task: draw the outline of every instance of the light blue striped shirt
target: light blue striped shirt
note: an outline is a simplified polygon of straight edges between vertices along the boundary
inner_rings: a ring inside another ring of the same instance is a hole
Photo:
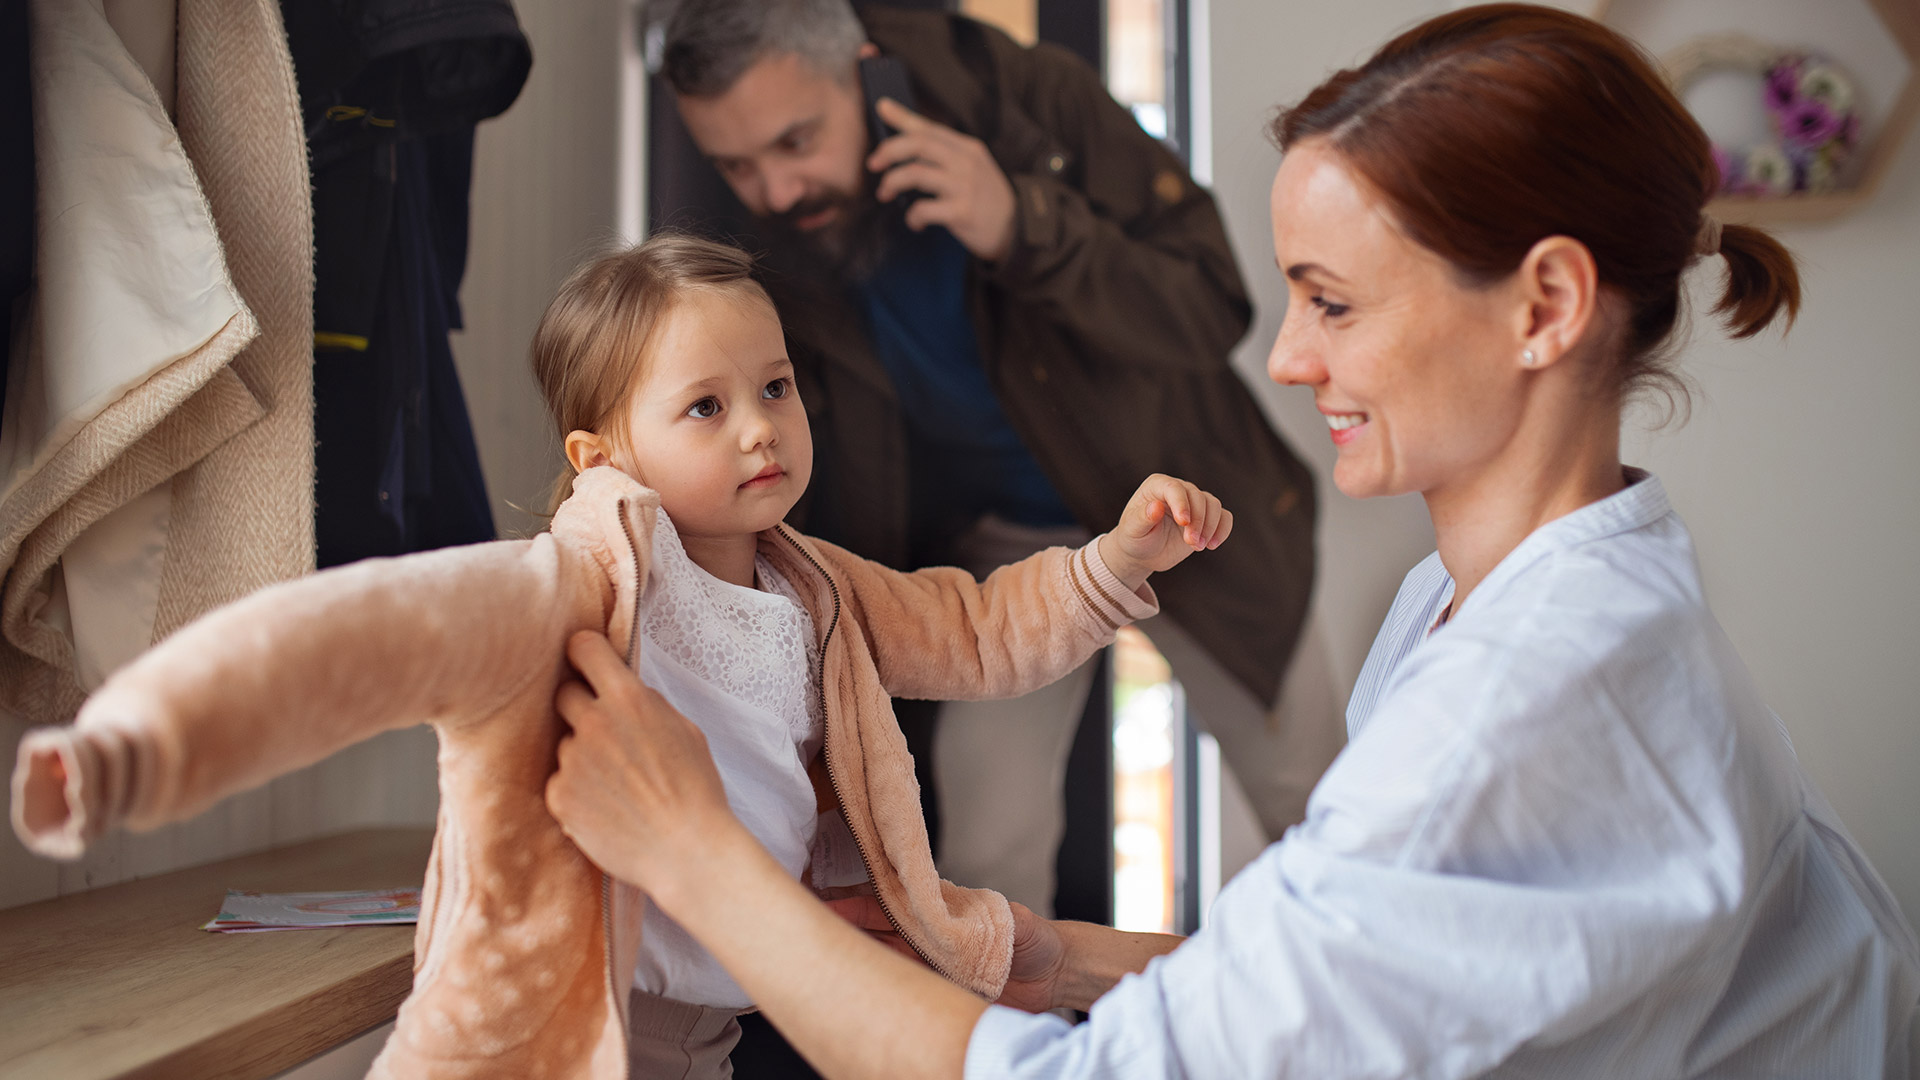
[[[1540,528],[1498,565],[1445,625],[1432,629],[1454,586],[1435,555],[1410,572],[1368,658],[1349,706],[1350,743],[1314,791],[1306,818],[1223,889],[1206,928],[1105,995],[1082,1026],[994,1006],[974,1028],[966,1060],[968,1078],[1054,1077],[1569,1078],[1908,1078],[1920,991],[1920,947],[1887,891],[1799,767],[1788,740],[1705,603],[1691,541],[1656,479],[1631,471],[1628,489]]]

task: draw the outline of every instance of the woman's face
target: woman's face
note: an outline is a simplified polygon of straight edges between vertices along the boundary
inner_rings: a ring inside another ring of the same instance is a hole
[[[1271,194],[1274,245],[1290,293],[1287,314],[1269,358],[1268,373],[1276,383],[1311,387],[1338,452],[1333,480],[1343,493],[1356,498],[1417,492],[1428,493],[1470,480],[1494,461],[1512,440],[1525,408],[1525,373],[1520,357],[1527,344],[1528,302],[1513,282],[1477,288],[1463,286],[1444,259],[1403,235],[1378,194],[1321,138],[1296,143],[1278,170]]]

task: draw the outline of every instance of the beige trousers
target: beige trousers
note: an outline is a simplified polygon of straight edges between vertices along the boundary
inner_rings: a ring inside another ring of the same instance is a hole
[[[991,888],[1043,914],[1051,914],[1056,853],[1065,828],[1062,795],[1068,751],[1093,683],[1093,663],[1038,691],[1012,700],[943,703],[934,731],[933,767],[941,817],[940,868],[944,877],[966,886]],[[1280,703],[1269,710],[1224,669],[1189,634],[1163,615],[1138,625],[1169,662],[1185,693],[1190,718],[1220,743],[1222,763],[1233,772],[1271,841],[1302,819],[1309,792],[1345,743],[1345,731],[1321,636],[1310,620],[1283,681]],[[978,576],[1048,546],[1084,544],[1089,536],[1077,528],[1034,529],[987,517],[954,544],[954,562]]]
[[[729,1055],[740,1037],[739,1010],[705,1007],[672,1000],[636,988],[631,991],[629,1035],[629,1076],[635,1080],[726,1080],[733,1075]]]

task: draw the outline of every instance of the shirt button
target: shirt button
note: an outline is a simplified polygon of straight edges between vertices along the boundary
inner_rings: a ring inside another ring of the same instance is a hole
[[[1060,173],[1064,168],[1066,163],[1063,155],[1056,153],[1051,156],[1047,162],[1047,167],[1051,173]]]

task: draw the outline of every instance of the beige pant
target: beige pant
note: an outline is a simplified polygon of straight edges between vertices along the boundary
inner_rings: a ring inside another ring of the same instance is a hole
[[[933,767],[941,817],[940,868],[944,876],[962,885],[991,888],[1041,913],[1051,914],[1056,853],[1065,828],[1062,795],[1068,752],[1094,680],[1091,662],[1050,686],[1015,700],[943,703],[934,732]],[[1247,796],[1270,840],[1301,819],[1311,789],[1344,744],[1345,732],[1320,635],[1310,621],[1283,680],[1281,701],[1270,711],[1168,617],[1162,615],[1139,625],[1169,662],[1185,693],[1190,718],[1220,743],[1221,757]],[[1084,544],[1089,537],[1079,529],[1033,529],[988,517],[954,544],[954,562],[978,576],[1048,546]]]
[[[634,989],[630,998],[629,1051],[629,1076],[635,1080],[726,1080],[733,1075],[729,1055],[742,1033],[737,1019],[742,1011],[693,1005]]]

